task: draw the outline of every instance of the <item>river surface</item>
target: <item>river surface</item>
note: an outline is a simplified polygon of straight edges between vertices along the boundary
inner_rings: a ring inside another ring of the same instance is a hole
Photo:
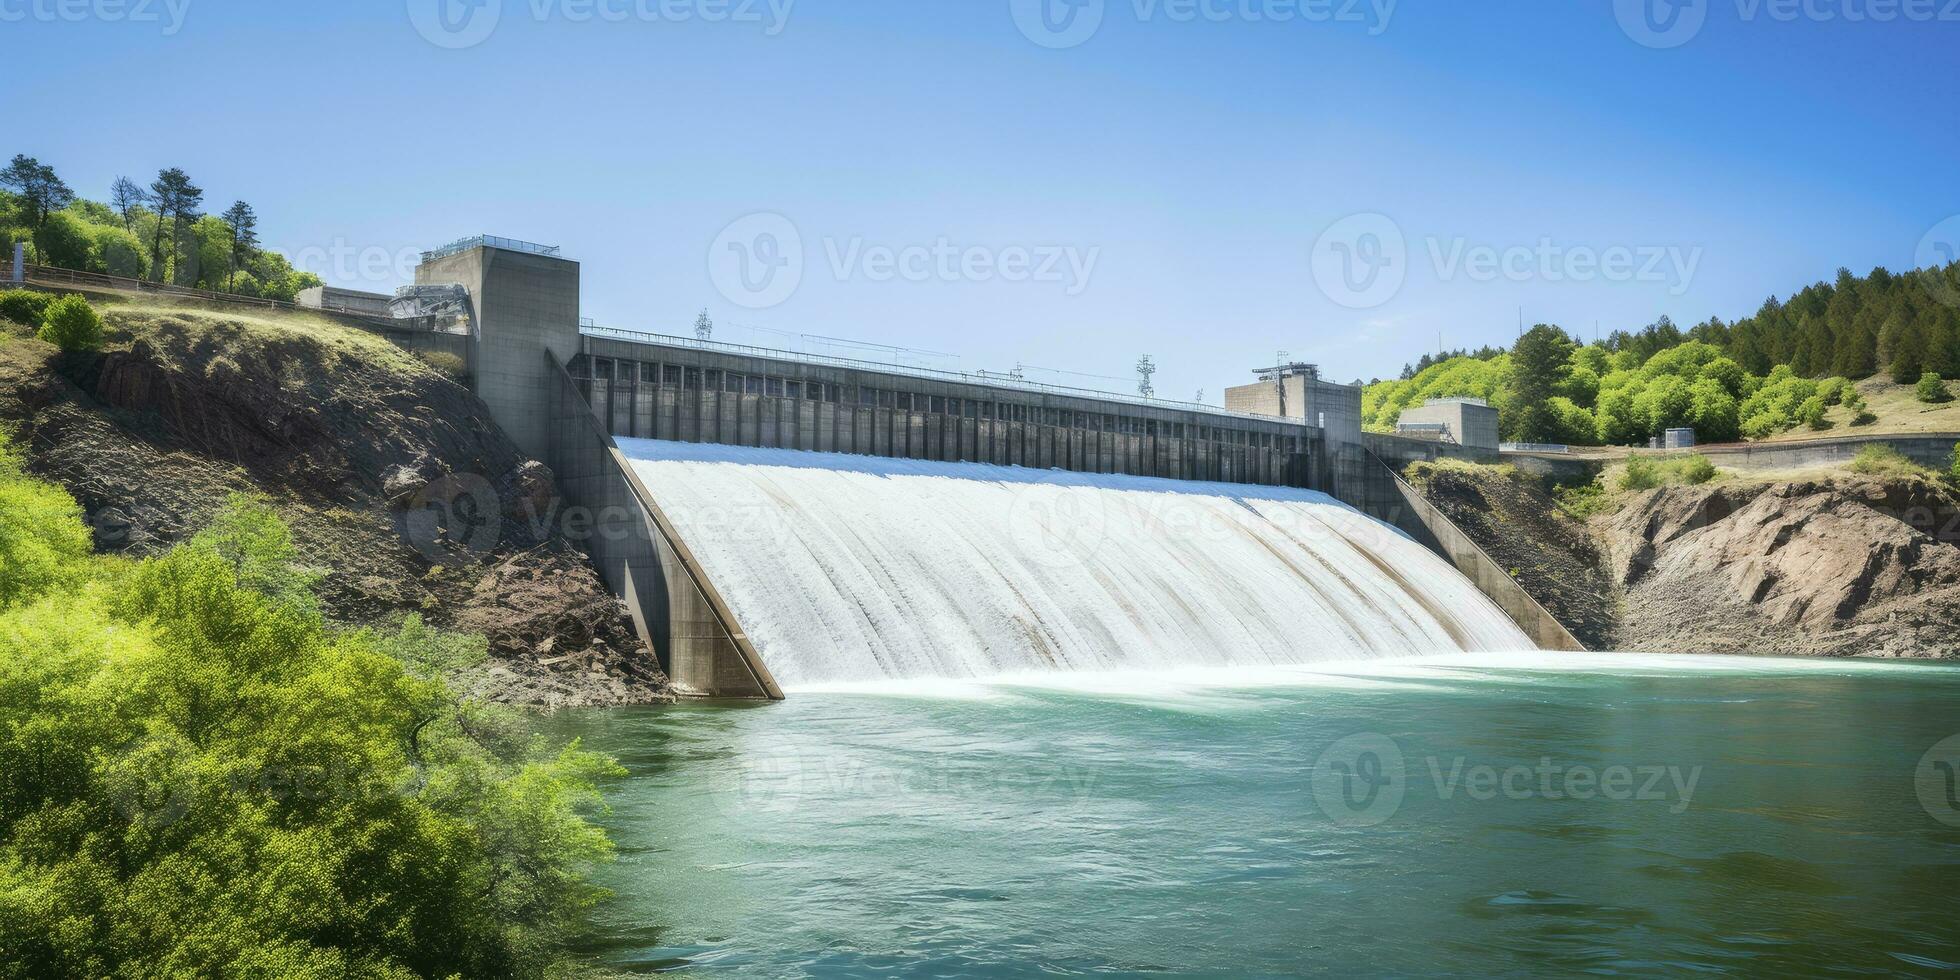
[[[1927,975],[1960,965],[1960,811],[1953,780],[1960,753],[1960,669],[1931,665],[1675,656],[1489,654],[1361,664],[940,683],[919,681],[795,691],[784,704],[621,709],[563,714],[555,723],[619,758],[632,775],[611,787],[607,823],[621,851],[601,877],[615,892],[590,953],[617,969],[747,977],[1292,976],[1306,974],[1828,973]]]

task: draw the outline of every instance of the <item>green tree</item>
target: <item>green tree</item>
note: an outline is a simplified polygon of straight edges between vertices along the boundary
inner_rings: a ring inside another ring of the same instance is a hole
[[[12,449],[12,431],[0,426],[0,610],[17,606],[58,586],[74,581],[91,550],[90,534],[82,519],[82,510],[69,495],[55,487],[25,478],[22,458]]]
[[[1891,343],[1885,363],[1895,384],[1908,384],[1916,382],[1928,369],[1928,354],[1924,329],[1917,320],[1908,320],[1896,314],[1887,321]]]
[[[202,202],[203,191],[195,185],[180,168],[167,168],[161,170],[149,189],[149,199],[156,211],[158,219],[152,242],[152,268],[156,281],[163,281],[167,271],[162,245],[162,239],[166,224],[171,228],[171,255],[178,253],[178,228],[188,222]]]
[[[239,270],[244,267],[258,247],[257,218],[251,206],[243,201],[235,201],[221,216],[229,234],[227,291],[235,291],[236,277]]]
[[[1951,401],[1953,397],[1940,375],[1932,372],[1925,372],[1918,378],[1916,385],[1916,397],[1920,402],[1935,404]]]
[[[538,976],[557,959],[600,893],[583,873],[611,847],[590,821],[599,781],[620,773],[611,761],[573,746],[555,750],[523,734],[523,719],[458,697],[442,682],[443,669],[481,657],[483,641],[439,634],[413,619],[392,631],[335,631],[291,591],[303,580],[289,542],[260,504],[234,499],[210,530],[163,556],[132,564],[74,559],[70,578],[14,587],[0,616],[0,871],[0,976]]]
[[[81,221],[66,212],[57,212],[46,217],[34,232],[34,240],[43,264],[82,271],[87,268],[92,241],[89,228]]]
[[[17,154],[5,168],[0,168],[0,185],[14,189],[25,208],[32,228],[38,230],[50,215],[66,207],[73,199],[73,193],[50,166],[40,164],[36,159]]]
[[[126,176],[117,176],[111,187],[111,205],[119,215],[125,232],[134,232],[132,222],[136,212],[142,209],[149,199],[148,195],[141,186]]]
[[[99,350],[103,340],[103,325],[101,319],[82,296],[68,293],[49,304],[44,313],[38,335],[40,339],[57,346],[65,352]]]
[[[1869,377],[1877,370],[1876,338],[1869,329],[1855,323],[1838,332],[1839,341],[1833,373],[1854,379]]]
[[[1507,426],[1516,442],[1548,442],[1557,438],[1560,421],[1549,405],[1549,400],[1560,393],[1574,346],[1564,332],[1556,327],[1540,323],[1520,337],[1513,349],[1507,400],[1511,423]]]
[[[148,272],[147,257],[140,241],[131,233],[121,228],[112,226],[99,226],[93,229],[89,266],[91,270],[128,278],[143,278]]]

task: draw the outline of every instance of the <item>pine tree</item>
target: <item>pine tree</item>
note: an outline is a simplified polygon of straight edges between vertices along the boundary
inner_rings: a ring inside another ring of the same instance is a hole
[[[1900,384],[1916,383],[1928,370],[1925,330],[1915,321],[1907,321],[1896,316],[1888,322],[1888,326],[1895,322],[1899,325],[1893,330],[1892,347],[1887,363],[1894,382]]]
[[[0,169],[0,186],[13,188],[27,206],[29,216],[35,229],[39,229],[50,214],[66,207],[74,200],[72,192],[51,167],[24,155],[16,155],[6,167]]]
[[[221,217],[230,232],[230,247],[229,252],[230,266],[226,287],[227,291],[235,291],[236,272],[240,266],[248,262],[257,249],[258,239],[256,232],[257,219],[251,206],[243,201],[237,201],[226,210]]]
[[[1876,369],[1876,338],[1871,331],[1857,324],[1852,324],[1844,331],[1839,332],[1839,341],[1834,360],[1834,373],[1847,378],[1861,379],[1872,375]]]
[[[153,239],[152,250],[154,281],[163,281],[166,265],[162,251],[162,238],[165,224],[171,224],[171,244],[173,256],[178,250],[178,225],[191,219],[202,202],[203,191],[192,183],[185,172],[178,168],[167,168],[159,171],[158,177],[150,186],[150,198],[158,213],[158,223]]]

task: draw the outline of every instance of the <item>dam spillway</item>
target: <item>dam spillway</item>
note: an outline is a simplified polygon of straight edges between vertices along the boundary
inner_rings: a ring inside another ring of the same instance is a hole
[[[619,449],[718,589],[770,671],[784,687],[899,678],[967,678],[1041,671],[1154,670],[1214,666],[1289,665],[1341,659],[1534,648],[1508,616],[1453,567],[1395,529],[1315,490],[620,438]]]

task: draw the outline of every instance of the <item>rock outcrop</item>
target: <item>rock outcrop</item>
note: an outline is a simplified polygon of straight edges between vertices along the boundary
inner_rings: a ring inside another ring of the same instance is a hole
[[[1626,509],[1597,523],[1614,577],[1626,593],[1618,645],[1626,649],[1696,652],[1740,652],[1838,656],[1960,657],[1960,504],[1934,483],[1916,479],[1845,477],[1824,481],[1663,488],[1646,492]]]

